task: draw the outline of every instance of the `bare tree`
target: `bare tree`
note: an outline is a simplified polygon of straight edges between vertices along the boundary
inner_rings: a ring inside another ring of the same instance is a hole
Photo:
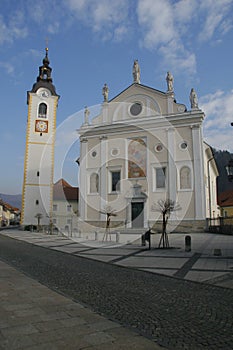
[[[162,248],[169,248],[169,241],[167,231],[167,223],[171,213],[173,212],[181,209],[180,205],[174,201],[170,199],[166,199],[164,200],[160,199],[154,209],[162,214],[162,232],[158,248],[160,248],[162,243]]]
[[[115,210],[110,206],[106,206],[103,211],[102,209],[100,212],[101,213],[106,215],[106,220],[105,233],[103,237],[103,241],[105,240],[107,241],[108,239],[108,235],[110,239],[111,242],[110,222],[111,220],[112,215],[113,216],[117,216],[117,214],[115,214]]]
[[[43,215],[41,213],[37,213],[35,216],[36,219],[37,217],[37,230],[39,233],[40,229],[40,220],[42,219]]]

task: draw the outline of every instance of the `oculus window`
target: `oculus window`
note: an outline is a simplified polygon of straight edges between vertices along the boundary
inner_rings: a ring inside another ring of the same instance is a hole
[[[142,104],[138,102],[136,102],[130,107],[130,111],[131,115],[136,116],[140,114],[142,110]]]

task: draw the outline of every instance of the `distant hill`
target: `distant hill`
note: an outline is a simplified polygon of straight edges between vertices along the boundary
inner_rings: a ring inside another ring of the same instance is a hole
[[[21,210],[22,199],[22,195],[21,194],[15,195],[9,195],[0,193],[0,198],[5,202],[11,205],[12,206],[17,208]]]

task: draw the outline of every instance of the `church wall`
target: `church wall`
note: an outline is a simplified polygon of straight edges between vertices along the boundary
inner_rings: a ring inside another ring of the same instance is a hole
[[[48,225],[49,221],[48,214],[50,210],[50,202],[51,198],[48,194],[48,187],[46,186],[36,186],[30,185],[32,186],[27,186],[25,190],[25,198],[27,199],[24,204],[23,202],[24,208],[24,225],[37,225],[38,221],[36,217],[34,216],[37,214],[42,214],[42,219],[41,217],[40,224],[43,225]]]
[[[183,160],[193,159],[193,154],[192,135],[190,126],[186,126],[188,127],[183,127],[177,128],[176,133],[176,161]],[[187,148],[183,148],[185,147],[184,143],[185,143],[187,144]]]
[[[92,200],[90,200],[90,196],[89,195],[89,200],[87,204],[87,209],[88,215],[87,220],[96,221],[94,220],[98,221],[100,218],[100,212],[101,208],[99,206],[97,201],[95,199],[98,197],[92,197]]]
[[[46,147],[46,145],[40,144],[42,145],[37,145],[37,148],[32,146],[28,148],[28,157],[32,160],[28,163],[26,177],[26,183],[31,184],[47,184],[49,179],[51,178],[51,167],[50,165],[52,161],[52,155],[53,153],[51,147]]]

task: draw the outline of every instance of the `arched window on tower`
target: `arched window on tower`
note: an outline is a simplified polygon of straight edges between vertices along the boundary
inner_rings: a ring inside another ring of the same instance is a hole
[[[44,103],[40,103],[39,107],[38,116],[40,118],[46,118],[47,116],[47,105]]]
[[[191,171],[189,167],[185,166],[183,166],[180,170],[180,189],[191,189]]]

